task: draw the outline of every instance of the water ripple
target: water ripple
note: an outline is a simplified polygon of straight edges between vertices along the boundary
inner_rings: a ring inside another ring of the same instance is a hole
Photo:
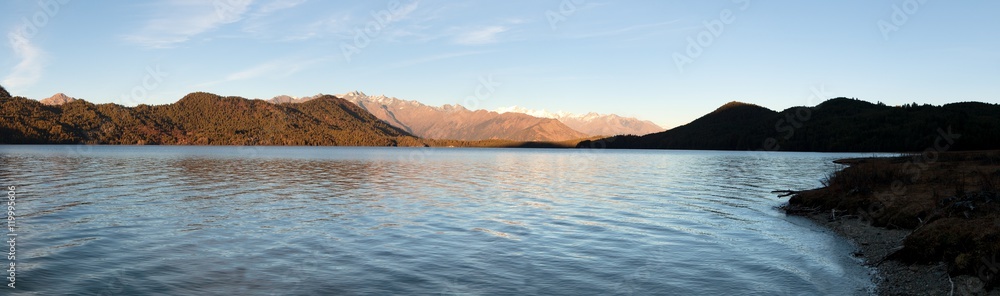
[[[682,151],[628,151],[270,147],[91,147],[73,150],[58,146],[0,146],[0,181],[18,185],[20,227],[17,294],[80,294],[103,295],[166,294],[218,295],[411,294],[555,294],[864,294],[871,283],[867,271],[847,256],[851,247],[830,233],[775,211],[780,202],[768,192],[777,189],[803,189],[817,186],[820,178],[835,168],[828,161],[851,155]]]

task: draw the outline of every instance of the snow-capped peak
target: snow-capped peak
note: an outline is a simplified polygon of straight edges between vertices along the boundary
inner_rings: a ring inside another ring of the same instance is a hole
[[[536,117],[543,118],[548,118],[557,119],[574,116],[574,114],[567,112],[560,111],[554,113],[543,109],[539,110],[530,109],[514,105],[510,107],[501,107],[494,110],[495,112],[500,113],[520,113],[525,114]]]
[[[576,114],[568,112],[551,112],[544,110],[536,110],[515,106],[498,108],[495,111],[499,113],[520,113],[543,118],[550,118],[558,120],[577,131],[592,135],[640,134],[645,134],[662,131],[663,129],[654,123],[631,117],[624,117],[614,114],[600,114],[595,112],[591,112],[584,114]]]

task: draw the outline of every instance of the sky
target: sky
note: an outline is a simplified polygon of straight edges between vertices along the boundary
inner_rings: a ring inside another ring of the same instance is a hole
[[[1000,102],[1000,22],[996,17],[1000,1],[889,0],[805,1],[780,0],[668,1],[519,0],[509,1],[398,0],[387,1],[251,0],[162,0],[144,1],[8,0],[0,2],[0,28],[7,37],[0,49],[0,84],[13,94],[41,100],[59,92],[95,103],[115,103],[129,106],[173,103],[190,92],[203,91],[221,95],[265,99],[280,95],[304,96],[359,91],[418,101],[430,105],[460,104],[469,108],[493,110],[514,105],[551,111],[612,113],[649,120],[667,128],[685,124],[732,100],[752,103],[776,110],[817,104],[826,99],[842,96],[895,105],[917,102],[937,105],[961,101]]]

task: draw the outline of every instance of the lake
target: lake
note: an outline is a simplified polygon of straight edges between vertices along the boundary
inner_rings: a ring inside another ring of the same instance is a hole
[[[787,216],[776,208],[786,202],[770,190],[819,188],[821,179],[838,168],[832,160],[861,154],[614,150],[305,147],[96,146],[7,146],[0,146],[0,186],[16,185],[16,294],[146,295],[151,294],[194,295],[521,295],[528,294],[569,295],[733,294],[744,295],[866,295],[873,288],[871,271],[851,256],[853,245],[804,218]]]

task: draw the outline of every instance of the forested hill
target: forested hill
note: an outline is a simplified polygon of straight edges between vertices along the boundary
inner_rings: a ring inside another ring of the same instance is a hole
[[[732,102],[688,124],[663,132],[641,136],[624,136],[581,142],[577,147],[597,147],[651,149],[748,150],[842,152],[890,152],[921,151],[937,147],[941,150],[977,150],[1000,149],[1000,105],[975,102],[955,103],[939,106],[910,104],[896,107],[845,98],[835,98],[812,107],[795,107],[779,112],[751,104]]]
[[[90,144],[184,144],[207,145],[335,145],[358,146],[423,146],[422,141],[376,118],[354,104],[333,96],[324,96],[306,103],[277,105],[258,100],[250,100],[238,97],[223,97],[208,93],[191,93],[175,103],[155,106],[143,105],[128,107],[112,104],[94,104],[81,100],[53,106],[44,105],[38,101],[20,97],[12,97],[4,91],[0,95],[0,144],[15,144],[83,143]]]

